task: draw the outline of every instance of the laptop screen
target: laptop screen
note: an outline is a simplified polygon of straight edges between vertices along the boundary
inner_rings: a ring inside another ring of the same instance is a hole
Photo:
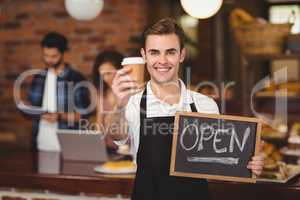
[[[70,130],[69,130],[63,129],[58,129],[57,132],[58,139],[61,146],[63,160],[86,161],[104,162],[107,161],[107,154],[105,140],[105,136],[99,133],[95,133],[95,131]]]

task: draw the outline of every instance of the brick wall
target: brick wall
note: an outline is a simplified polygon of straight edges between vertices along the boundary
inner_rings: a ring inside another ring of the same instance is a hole
[[[30,120],[27,120],[17,112],[13,99],[13,83],[20,73],[28,69],[42,67],[40,47],[39,43],[42,37],[49,31],[57,31],[66,35],[70,43],[71,50],[66,56],[67,60],[86,76],[90,73],[92,64],[96,54],[105,49],[116,49],[126,54],[131,54],[133,48],[137,48],[138,45],[129,41],[132,36],[139,35],[147,23],[148,15],[147,0],[104,0],[104,8],[99,17],[91,21],[83,22],[72,19],[65,10],[64,5],[64,0],[0,0],[0,147],[1,145],[1,135],[4,138],[14,138],[6,135],[13,134],[17,135],[15,143],[22,147],[29,147],[30,137]]]

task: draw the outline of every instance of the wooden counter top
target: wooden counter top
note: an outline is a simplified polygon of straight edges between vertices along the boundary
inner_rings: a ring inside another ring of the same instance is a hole
[[[1,152],[0,154],[0,187],[26,188],[43,190],[51,190],[59,192],[72,193],[88,193],[111,194],[115,194],[130,195],[133,185],[134,175],[107,175],[96,173],[92,169],[100,163],[84,162],[66,162],[60,160],[58,155],[54,153],[48,153],[16,152]]]
[[[93,172],[93,168],[100,163],[74,162],[57,162],[57,156],[52,154],[25,152],[0,151],[0,187],[7,187],[45,190],[75,194],[81,193],[92,194],[97,194],[114,195],[119,194],[127,196],[130,195],[133,187],[134,175],[107,175]],[[209,188],[212,198],[220,200],[226,199],[235,200],[261,200],[269,199],[274,200],[282,200],[286,199],[293,200],[300,200],[300,180],[297,178],[287,184],[261,183],[252,184],[232,182],[209,181]]]

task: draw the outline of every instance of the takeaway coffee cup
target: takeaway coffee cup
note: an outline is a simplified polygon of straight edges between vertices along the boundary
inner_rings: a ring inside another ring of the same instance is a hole
[[[127,57],[123,59],[122,63],[121,63],[124,68],[131,68],[131,70],[129,73],[132,79],[137,80],[135,81],[139,82],[137,83],[142,85],[144,82],[144,78],[145,62],[143,58],[141,57]]]

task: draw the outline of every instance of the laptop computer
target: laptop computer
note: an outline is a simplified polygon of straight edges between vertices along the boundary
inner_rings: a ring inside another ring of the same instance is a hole
[[[97,133],[97,134],[90,131],[77,130],[65,129],[58,129],[57,132],[58,139],[61,147],[62,156],[63,160],[76,161],[81,161],[100,162],[104,162],[108,160],[107,150],[106,149],[105,139],[102,134]]]

